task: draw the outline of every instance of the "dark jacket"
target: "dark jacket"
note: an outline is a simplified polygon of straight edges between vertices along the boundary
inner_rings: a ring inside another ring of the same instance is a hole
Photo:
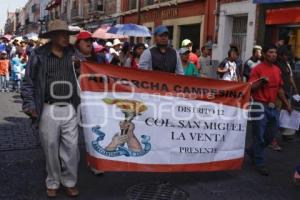
[[[25,111],[31,110],[36,112],[38,116],[34,121],[38,123],[41,116],[43,110],[43,106],[45,99],[45,87],[46,81],[45,83],[46,73],[45,64],[47,57],[51,52],[51,44],[49,43],[33,50],[29,59],[26,70],[24,79],[22,83],[21,91],[21,95],[23,102],[22,109]],[[66,52],[64,56],[68,56],[72,61],[74,54],[75,50],[72,46],[66,47]],[[80,102],[79,95],[74,94],[72,98],[72,103],[75,108],[76,109]]]

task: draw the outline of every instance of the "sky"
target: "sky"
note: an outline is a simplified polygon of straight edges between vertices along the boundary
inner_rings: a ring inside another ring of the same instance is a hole
[[[21,7],[25,6],[25,5],[28,0],[0,0],[0,30],[4,30],[4,26],[6,21],[7,15],[7,10],[11,11],[15,11],[17,7],[18,8],[23,8]]]

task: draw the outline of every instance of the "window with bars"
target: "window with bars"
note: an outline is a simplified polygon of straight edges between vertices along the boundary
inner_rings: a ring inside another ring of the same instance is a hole
[[[236,16],[238,17],[233,17],[233,21],[232,36],[231,44],[237,46],[239,50],[241,59],[243,60],[247,59],[245,57],[246,48],[247,30],[248,17],[246,16]]]

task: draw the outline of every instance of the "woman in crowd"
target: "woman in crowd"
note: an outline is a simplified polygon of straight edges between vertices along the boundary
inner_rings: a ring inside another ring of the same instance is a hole
[[[140,57],[143,53],[145,49],[145,45],[143,43],[139,43],[135,45],[133,49],[132,56],[128,57],[124,65],[125,67],[129,67],[134,69],[138,69],[139,67],[139,63]]]
[[[123,45],[123,46],[120,53],[120,60],[121,66],[125,66],[127,59],[131,57],[131,47],[129,42],[125,42]]]
[[[99,44],[97,44],[99,43],[95,41],[93,44],[93,47],[95,52],[97,56],[97,63],[102,64],[107,64],[108,62],[107,58],[106,57],[107,50],[106,50],[105,46],[103,46]]]
[[[182,64],[184,71],[184,75],[189,76],[199,77],[199,71],[194,64],[189,61],[190,50],[184,47],[180,49],[179,52],[181,58]]]
[[[95,50],[94,52],[93,43],[93,38],[91,33],[87,31],[83,31],[78,34],[75,45],[76,51],[75,55],[76,59],[82,61],[86,61],[97,62],[97,56]]]

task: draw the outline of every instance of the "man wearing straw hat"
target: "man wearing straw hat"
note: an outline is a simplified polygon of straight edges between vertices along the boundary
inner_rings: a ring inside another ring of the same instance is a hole
[[[41,38],[49,39],[49,43],[32,51],[26,70],[25,79],[22,85],[23,111],[32,118],[39,130],[41,143],[45,154],[47,174],[46,183],[48,197],[56,197],[60,185],[65,186],[67,195],[72,197],[78,196],[79,192],[76,186],[79,157],[78,142],[78,123],[75,109],[79,102],[79,98],[76,92],[76,76],[73,69],[72,58],[74,54],[74,50],[69,43],[69,37],[79,32],[69,30],[66,21],[54,20],[49,23],[49,31],[40,35]]]

